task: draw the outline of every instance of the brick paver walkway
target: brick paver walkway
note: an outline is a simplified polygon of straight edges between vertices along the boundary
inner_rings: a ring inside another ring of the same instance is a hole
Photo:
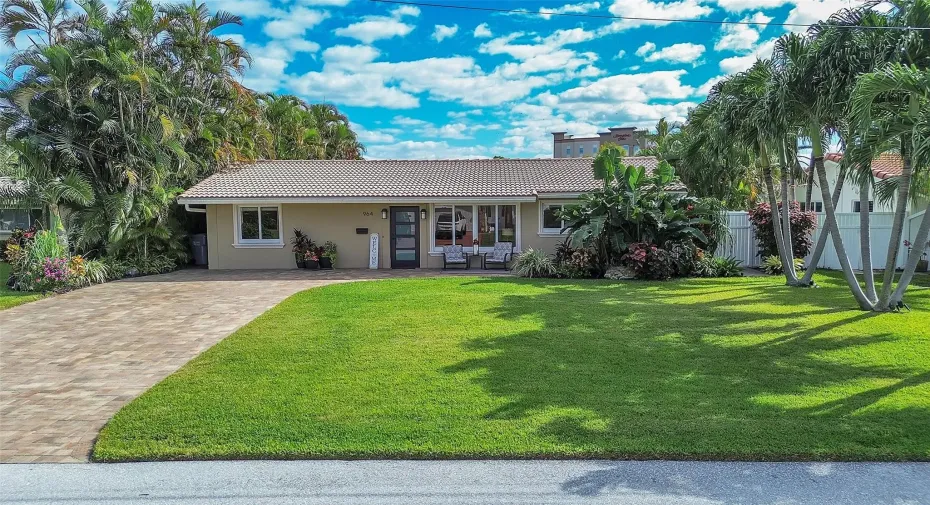
[[[333,283],[394,277],[437,275],[435,271],[345,270],[327,271],[230,271],[185,270],[164,275],[108,283],[33,302],[0,312],[0,462],[86,462],[97,433],[118,409],[224,337],[297,291]]]

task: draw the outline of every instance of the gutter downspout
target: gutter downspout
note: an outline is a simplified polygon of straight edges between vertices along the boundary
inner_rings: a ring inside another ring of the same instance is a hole
[[[187,212],[196,213],[201,213],[205,214],[208,210],[205,208],[200,208],[190,207],[191,204],[184,204],[184,207]]]

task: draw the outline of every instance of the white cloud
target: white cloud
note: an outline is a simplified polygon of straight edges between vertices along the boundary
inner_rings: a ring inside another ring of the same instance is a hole
[[[479,46],[479,52],[492,55],[505,54],[517,59],[520,63],[505,63],[498,68],[503,75],[509,78],[518,78],[528,74],[559,70],[562,74],[558,80],[576,78],[586,75],[590,77],[599,75],[603,72],[592,65],[598,60],[597,54],[592,52],[579,53],[563,46],[584,42],[595,38],[594,34],[579,28],[564,30],[557,30],[546,37],[537,37],[517,43],[517,39],[527,39],[529,35],[522,32],[517,32],[490,40]]]
[[[332,69],[352,69],[357,68],[361,65],[374,61],[380,55],[380,51],[373,47],[364,45],[347,46],[345,45],[338,45],[325,49],[322,55],[323,60],[327,68]]]
[[[740,12],[752,9],[771,9],[779,7],[787,3],[790,3],[791,0],[717,0],[717,4],[722,8],[731,12]],[[810,0],[802,0],[806,2]]]
[[[702,4],[700,0],[682,0],[665,2],[649,0],[615,0],[608,10],[612,15],[645,18],[652,18],[652,20],[639,20],[629,19],[617,20],[598,31],[602,33],[614,33],[642,26],[666,26],[672,21],[661,21],[661,19],[696,19],[705,17],[713,12],[712,8]]]
[[[464,118],[470,115],[480,116],[484,114],[482,109],[471,109],[473,110],[454,111],[450,111],[447,113],[447,117],[459,119]]]
[[[458,25],[447,26],[443,25],[435,25],[434,31],[432,37],[438,42],[440,42],[446,38],[452,37],[457,33],[458,29]]]
[[[487,23],[481,23],[474,29],[473,36],[476,38],[489,38],[493,36],[493,35]]]
[[[251,53],[253,61],[242,80],[243,85],[258,91],[269,92],[275,92],[280,90],[287,77],[286,71],[288,66],[293,62],[299,53],[316,53],[320,48],[319,44],[300,38],[272,40],[264,46],[251,44],[240,34],[229,34],[223,36],[237,42]]]
[[[683,70],[672,71],[661,71],[633,74],[619,74],[599,79],[589,84],[565,90],[558,95],[560,103],[583,103],[587,106],[596,102],[617,103],[626,101],[637,102],[645,102],[651,99],[683,99],[691,96],[695,88],[681,83],[681,77],[687,73]]]
[[[598,1],[574,4],[569,4],[556,8],[540,8],[539,11],[543,19],[551,19],[553,14],[581,14],[600,9],[601,5]]]
[[[761,12],[756,12],[751,16],[747,16],[740,20],[740,24],[734,24],[722,25],[720,30],[721,36],[713,46],[716,51],[750,51],[758,41],[760,37],[760,30],[763,30],[773,18],[770,17]]]
[[[636,56],[644,57],[645,56],[656,49],[656,45],[652,42],[648,41],[638,48],[636,52],[635,51]]]
[[[298,7],[290,11],[283,16],[266,23],[264,27],[264,31],[269,37],[283,39],[298,37],[302,36],[308,30],[329,17],[328,12],[307,9],[302,7]]]
[[[300,4],[311,6],[321,6],[338,7],[342,7],[348,5],[352,0],[300,0]],[[225,2],[226,0],[222,0]]]
[[[391,11],[391,15],[396,18],[402,18],[403,16],[418,17],[421,12],[419,8],[415,6],[409,5],[403,5],[396,8]]]
[[[733,73],[740,72],[747,69],[753,65],[757,59],[770,57],[775,46],[776,38],[768,40],[757,46],[748,54],[741,56],[736,56],[724,59],[719,62],[719,68],[724,72],[728,74]]]
[[[705,96],[709,94],[713,86],[721,80],[727,76],[724,75],[720,75],[709,79],[695,90],[695,96]]]
[[[416,26],[407,24],[393,17],[375,16],[364,16],[361,21],[351,24],[346,27],[338,28],[333,32],[337,35],[356,39],[370,45],[373,41],[397,37],[403,37],[410,33]]]
[[[384,145],[374,145],[366,146],[368,150],[366,158],[373,159],[473,159],[490,157],[486,148],[475,146],[452,146],[444,141],[412,141],[408,140]]]
[[[394,142],[395,138],[393,135],[382,130],[368,130],[361,125],[353,122],[351,125],[359,140],[364,143],[387,143]]]
[[[614,57],[614,59],[621,59],[626,55],[626,51],[621,49]]]
[[[222,10],[247,18],[259,18],[272,17],[277,14],[280,15],[284,14],[280,10],[273,8],[267,0],[223,0],[222,3],[217,5]],[[112,6],[108,6],[112,12]]]
[[[706,49],[704,45],[689,43],[679,43],[657,50],[655,44],[648,42],[637,50],[636,55],[643,57],[646,62],[654,62],[661,61],[675,63],[692,63],[698,60],[704,53]]]
[[[785,27],[792,31],[801,32],[806,31],[808,25],[824,20],[837,11],[845,8],[854,7],[866,3],[861,0],[794,0],[795,6],[790,12],[785,22],[787,24],[800,24],[805,26]]]

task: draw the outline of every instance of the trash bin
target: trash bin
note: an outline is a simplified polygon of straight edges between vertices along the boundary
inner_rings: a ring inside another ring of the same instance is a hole
[[[207,246],[207,239],[206,234],[193,234],[191,237],[191,245],[194,264],[200,266],[207,265],[208,261]]]

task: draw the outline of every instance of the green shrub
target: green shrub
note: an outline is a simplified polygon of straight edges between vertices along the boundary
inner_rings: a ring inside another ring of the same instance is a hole
[[[760,267],[764,272],[770,275],[780,275],[784,273],[783,265],[779,256],[775,255],[765,257]],[[803,259],[799,258],[794,258],[794,264],[796,272],[805,270],[805,263]]]
[[[710,255],[704,255],[696,260],[694,268],[691,276],[705,278],[710,278],[717,277],[717,267],[716,258]]]
[[[715,277],[741,277],[744,275],[742,265],[742,261],[732,257],[713,257]]]
[[[552,277],[556,272],[556,267],[553,261],[542,251],[530,248],[514,258],[511,269],[516,276],[533,278]]]

